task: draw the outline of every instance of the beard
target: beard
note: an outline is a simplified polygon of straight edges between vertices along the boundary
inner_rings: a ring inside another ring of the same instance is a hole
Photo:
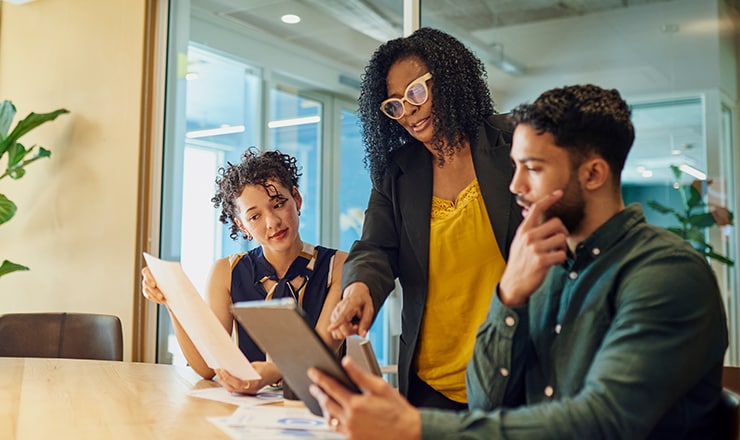
[[[567,187],[563,189],[563,196],[544,213],[545,220],[555,217],[559,218],[571,234],[579,228],[583,220],[585,213],[585,202],[582,191],[576,177],[570,177]]]

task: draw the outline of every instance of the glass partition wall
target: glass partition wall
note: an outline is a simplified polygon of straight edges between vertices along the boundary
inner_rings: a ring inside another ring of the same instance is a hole
[[[301,217],[301,236],[307,241],[347,250],[359,235],[370,186],[355,110],[364,65],[380,43],[402,35],[405,22],[440,28],[460,38],[485,62],[497,111],[504,112],[552,87],[584,82],[618,89],[632,106],[637,138],[623,176],[625,201],[645,204],[653,200],[673,207],[681,201],[675,186],[698,181],[708,206],[736,211],[733,168],[738,170],[738,111],[740,38],[736,0],[638,0],[619,1],[590,0],[574,4],[553,0],[488,1],[458,0],[453,7],[443,0],[349,0],[335,3],[318,0],[184,0],[170,3],[170,30],[160,249],[161,257],[180,261],[201,292],[208,268],[215,259],[248,249],[250,242],[231,240],[211,204],[217,167],[237,160],[247,147],[278,148],[297,157],[303,173],[299,184],[306,204]],[[370,332],[381,363],[394,363],[399,323],[400,298],[395,294],[387,304]],[[729,362],[738,362],[737,289],[738,267],[713,263],[725,295],[732,335]],[[183,362],[165,310],[159,310],[158,362]],[[717,252],[734,259],[737,254],[736,226],[709,229],[706,236]],[[649,222],[670,227],[671,218],[644,206]],[[671,172],[671,165],[687,170],[677,177]],[[404,11],[420,11],[420,17],[404,17]]]

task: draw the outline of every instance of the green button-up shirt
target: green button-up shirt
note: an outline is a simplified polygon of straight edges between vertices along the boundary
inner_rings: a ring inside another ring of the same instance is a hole
[[[528,306],[514,309],[502,305],[495,294],[486,321],[481,325],[467,375],[470,412],[457,413],[426,410],[421,411],[423,438],[539,439],[570,438],[579,439],[712,438],[717,427],[715,416],[721,390],[722,363],[727,344],[727,326],[722,300],[713,272],[703,257],[677,236],[646,223],[640,205],[631,205],[610,219],[580,245],[565,264],[552,267],[541,287],[530,297]]]

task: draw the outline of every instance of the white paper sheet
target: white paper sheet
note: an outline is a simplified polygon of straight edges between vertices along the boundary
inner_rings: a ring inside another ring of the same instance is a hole
[[[266,440],[289,439],[302,439],[341,440],[347,438],[341,434],[328,431],[312,431],[284,429],[257,428],[231,423],[230,417],[211,417],[207,419],[213,424],[219,428],[232,439],[237,440]]]
[[[238,427],[254,429],[269,429],[277,431],[282,430],[315,432],[323,435],[336,435],[336,433],[332,432],[323,418],[313,415],[306,407],[287,407],[279,405],[253,406],[252,407],[242,406],[238,407],[228,419],[227,424],[232,427]]]
[[[196,289],[183,270],[179,262],[165,261],[144,252],[144,257],[151,272],[159,288],[164,294],[167,299],[167,304],[209,367],[214,369],[218,368],[226,370],[231,374],[243,380],[260,379],[259,375],[245,356],[234,343],[215,315],[199,294]]]
[[[241,406],[257,406],[266,404],[270,404],[283,401],[282,391],[271,391],[266,387],[255,395],[243,395],[231,393],[222,387],[212,387],[203,389],[191,390],[189,393],[190,396],[218,401]]]

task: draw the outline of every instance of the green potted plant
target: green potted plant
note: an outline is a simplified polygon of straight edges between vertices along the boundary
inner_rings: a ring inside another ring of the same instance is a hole
[[[5,100],[0,103],[0,161],[6,158],[5,171],[0,175],[0,179],[9,178],[17,180],[23,177],[26,172],[25,167],[39,159],[49,157],[52,153],[43,147],[34,145],[27,149],[18,141],[23,136],[40,125],[55,119],[62,114],[69,112],[65,109],[60,109],[47,113],[31,113],[15,125],[12,131],[9,130],[16,113],[16,109],[11,101]],[[14,217],[18,207],[9,199],[4,194],[0,193],[0,225]],[[0,277],[12,272],[30,269],[27,267],[4,259],[0,267]]]
[[[671,169],[676,179],[676,188],[680,194],[683,207],[679,210],[668,207],[656,201],[648,201],[647,203],[650,208],[663,214],[672,214],[679,223],[679,227],[667,227],[666,229],[688,241],[702,254],[707,258],[713,259],[723,264],[734,266],[734,261],[716,252],[713,247],[706,239],[706,229],[717,226],[733,225],[734,214],[725,207],[709,207],[704,201],[700,191],[701,181],[695,181],[690,184],[679,183],[682,172],[677,166],[671,164]]]

